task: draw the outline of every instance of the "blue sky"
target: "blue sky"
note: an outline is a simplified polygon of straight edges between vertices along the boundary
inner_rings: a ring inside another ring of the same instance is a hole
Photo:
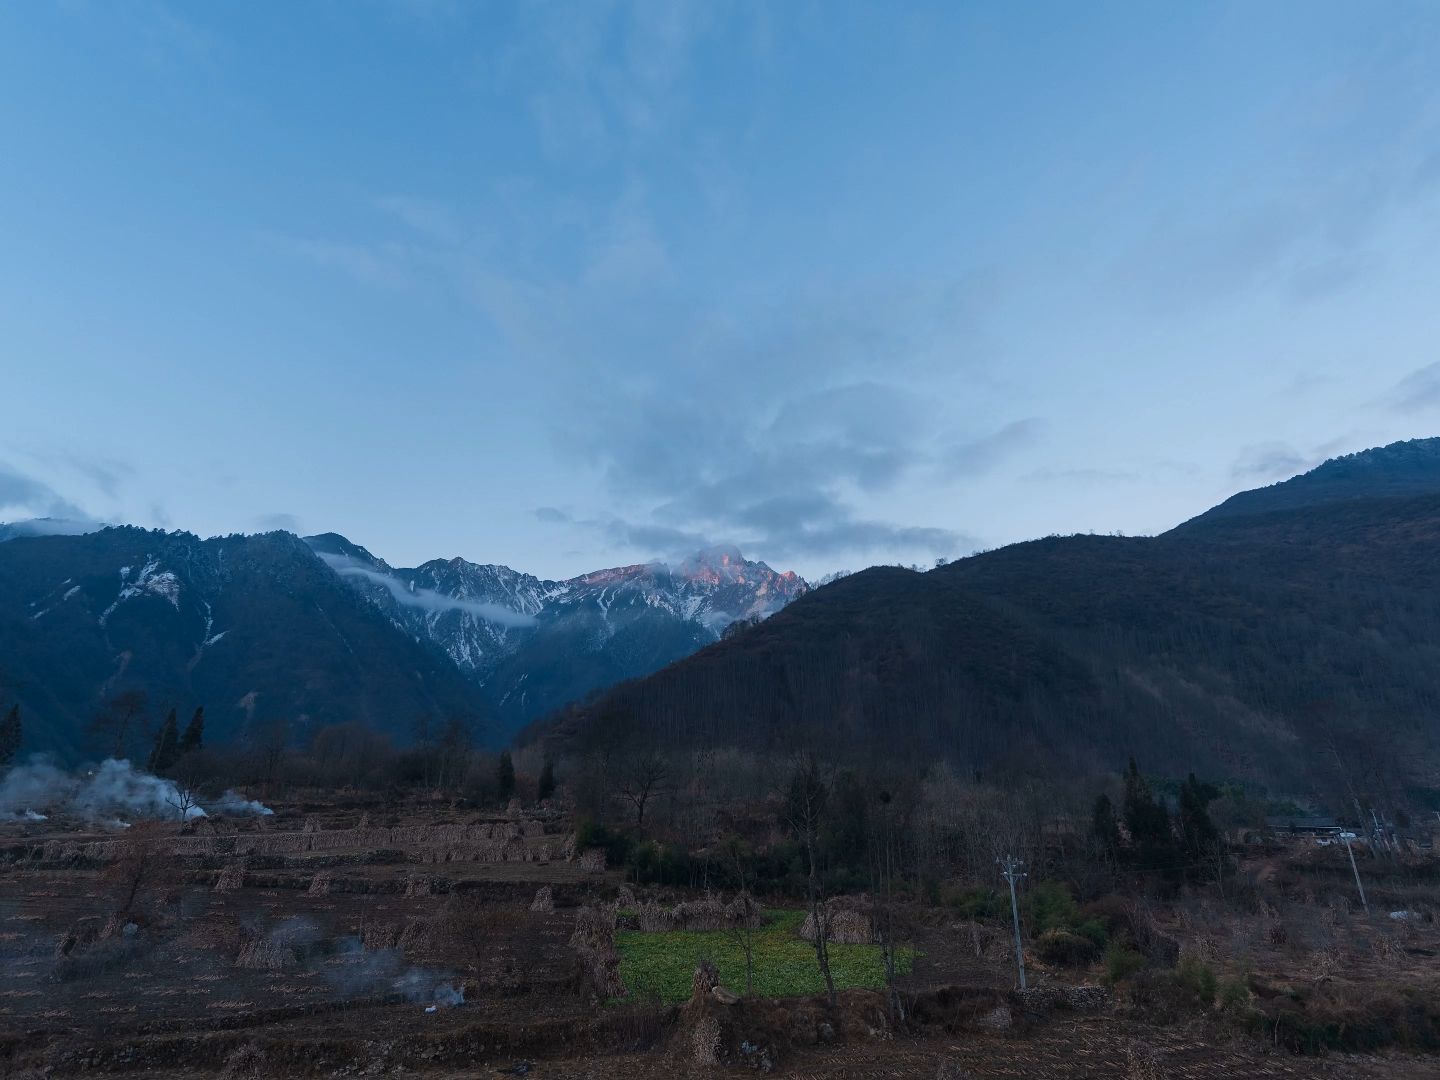
[[[0,5],[0,518],[76,514],[211,534],[276,527],[342,532],[398,565],[457,554],[556,576],[725,542],[808,575],[884,561],[921,562],[1050,532],[1159,532],[1239,489],[1273,481],[1337,453],[1440,430],[1440,7],[1430,4],[972,4],[311,2],[285,5],[75,1]]]

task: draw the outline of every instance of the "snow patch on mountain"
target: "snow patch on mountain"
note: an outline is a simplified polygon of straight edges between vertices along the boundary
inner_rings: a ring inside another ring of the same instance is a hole
[[[767,617],[810,588],[794,572],[780,573],[759,562],[749,562],[733,547],[700,552],[674,566],[657,562],[602,569],[562,581],[546,580],[500,565],[474,563],[458,558],[433,560],[413,569],[395,568],[337,533],[306,538],[316,553],[411,636],[440,647],[458,667],[483,684],[489,684],[499,668],[529,648],[560,655],[597,654],[615,648],[618,636],[625,633],[625,648],[667,662],[678,649],[683,654],[718,638],[725,627],[738,620]],[[510,672],[507,684],[490,687],[502,702],[513,700],[526,674]]]
[[[106,625],[110,617],[121,604],[130,599],[147,593],[163,598],[178,611],[180,607],[180,584],[176,574],[168,570],[161,570],[159,560],[147,556],[147,560],[133,581],[129,580],[133,566],[123,566],[119,572],[121,588],[115,599],[98,619],[101,626]]]

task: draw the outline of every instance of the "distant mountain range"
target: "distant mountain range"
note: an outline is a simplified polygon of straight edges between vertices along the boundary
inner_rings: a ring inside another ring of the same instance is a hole
[[[792,572],[778,573],[763,563],[746,561],[735,548],[718,548],[696,554],[678,565],[640,564],[596,571],[563,581],[544,580],[501,566],[472,563],[462,559],[434,560],[412,569],[396,569],[337,534],[322,534],[305,540],[328,566],[411,637],[437,646],[463,673],[488,691],[501,729],[508,735],[533,718],[625,679],[648,674],[717,640],[725,627],[741,619],[768,617],[808,590],[808,584]]]
[[[201,540],[190,534],[47,520],[0,526],[0,705],[19,700],[26,718],[26,747],[76,758],[98,747],[89,723],[105,701],[128,688],[148,691],[152,712],[205,704],[212,742],[282,726],[296,740],[327,724],[358,720],[405,740],[426,724],[461,715],[492,743],[504,743],[518,726],[617,681],[649,673],[717,639],[723,628],[738,619],[767,616],[807,590],[806,582],[726,550],[707,551],[676,567],[640,565],[599,571],[566,581],[546,581],[503,567],[450,559],[399,570],[335,533],[302,539],[285,532]]]
[[[51,518],[42,518],[8,523],[0,522],[0,542],[21,537],[27,537],[61,535],[82,535],[99,531],[110,526],[106,523],[75,519]]]
[[[1191,771],[1314,792],[1346,807],[1357,789],[1394,804],[1407,796],[1440,809],[1440,439],[1426,439],[1348,455],[1285,482],[1242,494],[1157,538],[1071,535],[1012,545],[923,573],[875,567],[815,590],[762,624],[544,720],[520,736],[574,752],[652,747],[734,746],[774,754],[807,748],[856,761],[951,761],[964,775],[1051,772],[1056,778],[1120,766],[1135,753],[1148,769],[1178,775]]]
[[[1051,771],[1058,777],[1119,765],[1133,752],[1153,771],[1237,778],[1339,798],[1355,790],[1440,799],[1440,442],[1430,438],[1347,455],[1285,482],[1244,493],[1158,537],[1057,536],[968,557],[927,573],[880,566],[811,590],[803,580],[718,548],[674,566],[632,565],[555,581],[457,558],[398,569],[335,533],[302,538],[286,533],[213,538],[83,523],[0,526],[0,703],[21,702],[28,746],[78,758],[100,748],[86,728],[102,702],[127,689],[147,689],[153,713],[205,703],[211,741],[283,729],[295,740],[327,724],[359,720],[405,740],[424,725],[460,715],[499,743],[526,724],[521,741],[545,740],[564,750],[732,746],[775,754],[802,747],[857,761],[949,762],[968,774]]]

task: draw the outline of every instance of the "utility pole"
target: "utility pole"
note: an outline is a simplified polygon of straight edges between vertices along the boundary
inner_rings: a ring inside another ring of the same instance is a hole
[[[1008,854],[1003,860],[996,860],[1002,867],[1002,874],[1008,882],[1012,907],[1012,914],[1016,957],[1020,989],[1025,990],[1027,985],[1023,954],[1016,888],[1016,881],[1028,876],[1020,870],[1024,864]]]
[[[1351,841],[1356,838],[1356,834],[1346,831],[1339,834],[1345,844],[1350,863],[1364,911],[1368,914],[1368,904],[1351,845]]]

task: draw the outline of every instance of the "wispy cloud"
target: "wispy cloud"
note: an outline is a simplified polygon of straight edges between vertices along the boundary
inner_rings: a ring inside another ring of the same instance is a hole
[[[373,244],[298,237],[272,233],[265,236],[267,242],[288,256],[323,269],[341,273],[362,284],[393,289],[409,285],[410,277],[402,250],[395,245]]]
[[[980,400],[986,382],[974,353],[978,327],[1002,297],[993,268],[970,263],[942,272],[877,271],[848,265],[773,282],[761,266],[752,281],[728,282],[694,263],[694,240],[730,230],[746,216],[723,192],[731,145],[688,124],[693,69],[719,45],[743,55],[769,40],[766,15],[703,3],[526,6],[492,75],[508,97],[528,103],[536,150],[564,163],[575,184],[557,189],[516,179],[494,185],[487,210],[396,192],[372,198],[373,209],[405,225],[407,244],[278,238],[288,254],[371,285],[396,286],[440,267],[474,305],[500,344],[484,360],[520,369],[547,393],[543,420],[558,456],[593,483],[595,501],[577,510],[546,506],[532,512],[538,522],[592,535],[646,557],[715,542],[733,542],[767,559],[952,555],[974,544],[936,493],[1011,466],[1038,442],[1044,425],[1017,407],[1003,424]],[[675,183],[657,183],[654,154],[696,161]],[[762,57],[727,54],[727,64],[765,63]]]
[[[1261,482],[1268,483],[1288,478],[1311,468],[1323,461],[1325,455],[1304,454],[1289,444],[1277,440],[1244,446],[1231,468],[1231,477],[1240,482]]]
[[[660,5],[644,3],[561,5],[536,4],[524,6],[521,25],[499,67],[501,82],[527,102],[543,148],[552,157],[565,160],[611,158],[640,143],[656,138],[688,112],[687,75],[699,42],[720,25],[715,5],[694,0],[674,0]]]
[[[960,442],[944,451],[941,466],[957,475],[968,476],[990,472],[1019,450],[1034,443],[1043,429],[1043,420],[1033,417],[1013,421],[982,437]]]
[[[451,597],[433,590],[411,586],[391,575],[378,571],[351,558],[337,554],[320,553],[319,557],[337,573],[343,576],[360,578],[382,587],[400,604],[432,612],[458,611],[467,613],[486,621],[509,627],[522,627],[534,625],[533,617],[496,604]]]
[[[791,296],[784,305],[750,302],[743,311],[695,301],[661,276],[650,284],[656,301],[641,311],[620,300],[619,285],[582,273],[578,281],[528,282],[498,275],[489,278],[479,300],[514,347],[540,368],[553,368],[558,385],[584,392],[557,394],[557,448],[598,470],[620,523],[592,522],[613,544],[649,548],[699,541],[733,542],[770,560],[816,554],[954,554],[967,540],[939,523],[885,522],[882,515],[861,509],[919,482],[977,476],[1003,464],[1040,431],[1036,420],[1017,421],[959,448],[943,445],[947,401],[909,389],[908,383],[929,378],[934,356],[950,357],[968,334],[969,307],[948,290],[836,291],[810,297]],[[578,365],[616,362],[623,356],[625,377],[598,383],[571,369]],[[947,456],[963,463],[963,469],[942,469]]]
[[[101,456],[88,456],[66,451],[61,458],[67,465],[87,478],[101,493],[110,498],[116,498],[119,494],[122,483],[133,474],[134,470],[129,464],[115,459]]]
[[[254,523],[257,528],[263,531],[282,531],[300,534],[302,530],[300,519],[295,515],[283,512],[277,512],[261,515],[255,518]]]
[[[89,515],[77,505],[61,495],[48,484],[0,461],[0,517],[47,517],[80,520],[89,520]]]
[[[1434,362],[1416,369],[1397,382],[1386,397],[1386,403],[1395,410],[1402,413],[1416,413],[1430,410],[1440,407],[1440,362]]]
[[[1136,471],[1107,469],[1087,467],[1053,468],[1037,469],[1025,474],[1020,478],[1026,481],[1043,484],[1052,483],[1069,485],[1098,486],[1135,483],[1143,479],[1142,474]]]
[[[453,209],[439,201],[403,195],[391,195],[375,199],[376,206],[381,210],[395,216],[406,226],[429,240],[446,245],[458,243],[462,236],[462,231]]]

